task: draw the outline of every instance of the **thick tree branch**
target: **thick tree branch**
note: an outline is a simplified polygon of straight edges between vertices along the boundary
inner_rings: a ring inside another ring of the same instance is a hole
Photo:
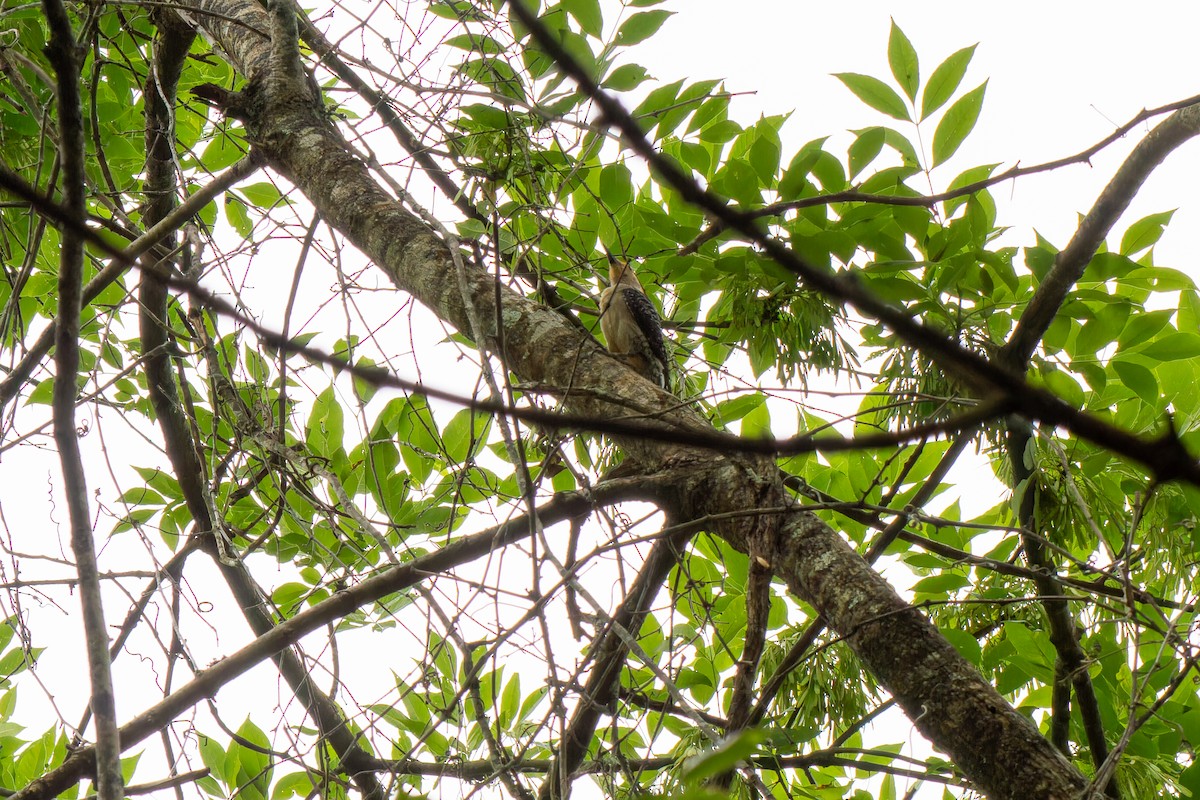
[[[726,736],[732,736],[750,725],[754,700],[753,689],[765,645],[772,595],[772,571],[752,555],[749,562],[745,595],[746,621],[742,653],[737,663],[727,717]],[[711,783],[718,789],[728,791],[732,784],[735,772],[731,769],[715,777]]]
[[[471,304],[486,341],[481,344],[497,352],[499,325],[505,326],[503,357],[508,368],[527,382],[572,387],[604,387],[608,396],[660,414],[664,424],[684,432],[712,430],[708,423],[601,352],[553,313],[508,290],[497,292],[492,275],[470,270],[467,296],[445,277],[452,266],[441,241],[378,188],[363,166],[348,153],[320,109],[297,90],[280,94],[278,82],[260,76],[268,43],[253,29],[263,29],[261,10],[244,0],[205,0],[200,17],[240,71],[250,78],[243,102],[249,131],[272,164],[307,195],[324,218],[356,244],[399,285],[460,330],[470,330]],[[862,604],[845,605],[817,590],[801,595],[819,601],[817,607],[853,646],[934,741],[964,763],[980,786],[1003,797],[1014,774],[1029,778],[1035,797],[1064,797],[1081,785],[1081,778],[1064,759],[945,643],[919,614],[908,609],[907,626],[925,629],[922,637],[909,637],[909,659],[930,660],[927,670],[946,669],[958,680],[956,695],[941,694],[934,682],[897,674],[903,662],[875,659],[869,652],[897,626],[889,616],[904,605],[832,531],[805,515],[804,537],[796,536],[793,522],[779,540],[781,517],[733,515],[729,512],[785,506],[787,501],[772,460],[699,452],[684,446],[631,438],[622,442],[628,456],[651,467],[687,466],[688,479],[675,482],[666,500],[681,519],[717,518],[716,531],[738,548],[760,552],[795,591],[815,577],[792,555],[801,537],[812,550],[804,555],[842,574],[842,587],[862,587]],[[622,413],[622,407],[585,390],[566,395],[573,412],[602,417]],[[945,719],[976,719],[981,728],[966,736]],[[985,761],[967,751],[981,740],[987,751],[1004,757]],[[885,619],[874,624],[864,615],[869,608],[889,609]],[[974,711],[939,705],[959,697]],[[694,185],[684,189],[687,199],[706,199]],[[961,353],[939,336],[937,346],[957,357]],[[776,244],[771,255],[788,263],[789,254]],[[1013,377],[1003,372],[1004,386]]]
[[[1010,710],[1008,704],[937,631],[926,618],[895,595],[876,572],[852,567],[853,561],[837,551],[850,549],[840,537],[809,515],[798,515],[790,522],[776,569],[793,591],[821,611],[832,627],[844,638],[887,689],[922,733],[950,756],[958,768],[988,797],[1073,799],[1085,782],[1065,757],[1046,741],[1026,717]]]

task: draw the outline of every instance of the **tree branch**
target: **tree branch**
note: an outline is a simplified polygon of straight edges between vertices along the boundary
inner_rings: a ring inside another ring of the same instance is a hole
[[[58,292],[59,324],[55,332],[56,368],[53,390],[54,438],[59,450],[71,531],[70,539],[78,576],[91,694],[90,704],[96,720],[96,785],[100,800],[120,800],[124,796],[120,757],[121,747],[116,721],[116,707],[108,649],[109,644],[90,518],[86,481],[75,422],[75,407],[80,359],[78,346],[84,254],[84,239],[73,232],[64,232],[61,242]],[[87,213],[82,110],[78,84],[79,63],[67,11],[61,0],[44,0],[43,7],[50,32],[46,53],[56,73],[64,209],[78,220],[85,220]]]

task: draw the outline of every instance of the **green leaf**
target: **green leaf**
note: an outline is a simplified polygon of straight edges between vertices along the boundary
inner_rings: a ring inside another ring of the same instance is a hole
[[[741,131],[740,127],[736,122],[729,120],[722,120],[706,127],[699,133],[699,139],[703,142],[714,144],[724,144],[738,135]]]
[[[747,162],[739,160],[733,160],[726,163],[725,167],[718,173],[713,182],[713,189],[735,200],[743,206],[757,205],[761,200],[761,184],[755,171]]]
[[[225,214],[227,219],[236,232],[244,239],[249,239],[252,233],[253,225],[249,217],[246,204],[228,192],[225,199]]]
[[[1167,325],[1173,312],[1168,309],[1159,309],[1161,310],[1142,312],[1133,316],[1118,337],[1119,349],[1135,348],[1148,341]]]
[[[947,186],[947,191],[953,191],[984,180],[990,177],[998,164],[987,164],[971,168],[959,174]],[[965,195],[947,200],[944,205],[946,217],[952,216],[957,209],[968,202],[969,195]]]
[[[871,76],[855,73],[837,73],[833,76],[838,78],[847,88],[866,104],[872,108],[896,119],[904,121],[911,121],[911,116],[902,98],[890,87],[880,80]]]
[[[507,728],[515,720],[521,701],[519,673],[514,673],[507,682],[501,696],[499,721],[502,728]]]
[[[444,41],[446,45],[471,52],[493,55],[498,55],[505,52],[504,46],[498,41],[492,37],[476,33],[469,33],[450,37]]]
[[[649,92],[644,100],[636,107],[632,113],[634,117],[640,120],[646,117],[653,117],[668,107],[675,105],[676,99],[683,84],[683,79],[656,88]]]
[[[915,147],[911,141],[895,129],[884,127],[884,142],[901,156],[903,165],[914,168],[920,167]]]
[[[442,437],[446,455],[453,463],[463,463],[474,453],[478,451],[479,446],[486,441],[491,423],[491,417],[470,409],[463,409],[455,414],[443,433]]]
[[[271,595],[271,600],[281,611],[286,616],[291,616],[295,613],[299,601],[310,591],[310,587],[298,582],[287,582],[276,588]]]
[[[52,403],[54,383],[54,377],[44,379],[37,383],[31,392],[29,392],[25,400],[26,404],[40,404],[49,405]]]
[[[852,180],[856,176],[876,158],[882,150],[885,140],[885,129],[881,127],[873,127],[858,131],[855,139],[848,149],[849,176]]]
[[[243,132],[239,129],[225,129],[208,142],[199,160],[207,170],[215,172],[225,168],[237,162],[247,154],[249,147]]]
[[[613,44],[617,46],[627,46],[639,43],[654,35],[674,12],[656,10],[633,14],[619,28],[613,40]]]
[[[327,387],[316,399],[308,421],[306,439],[308,445],[316,455],[326,458],[331,458],[342,450],[344,428],[343,411],[331,387]]]
[[[703,107],[709,98],[714,88],[718,87],[719,81],[709,79],[693,83],[680,91],[671,106],[664,109],[660,115],[654,133],[655,139],[660,139],[670,136],[678,136],[677,128],[689,116],[694,114]]]
[[[614,91],[628,91],[633,89],[650,78],[649,74],[645,68],[636,64],[625,64],[616,69],[602,82],[604,87]]]
[[[569,14],[576,19],[584,33],[597,38],[602,35],[603,25],[603,18],[599,0],[562,0],[562,4]]]
[[[748,411],[743,418],[741,428],[741,436],[748,438],[770,438],[772,434],[770,415],[770,409],[766,403],[760,403]],[[763,368],[770,367],[770,362]]]
[[[943,163],[953,155],[974,127],[979,116],[987,84],[987,81],[957,100],[947,111],[939,123],[935,132],[932,147],[933,167]]]
[[[437,0],[430,4],[430,10],[434,15],[454,21],[485,21],[485,17],[467,0]]]
[[[1151,370],[1140,364],[1124,360],[1114,359],[1111,364],[1122,385],[1131,390],[1148,405],[1156,406],[1159,396],[1159,389],[1157,380]]]
[[[1074,351],[1077,356],[1093,356],[1114,342],[1123,329],[1130,315],[1130,304],[1121,302],[1106,303],[1095,316],[1084,323],[1077,337]]]
[[[1200,294],[1194,289],[1181,291],[1178,312],[1178,328],[1185,330],[1195,330],[1200,329]]]
[[[892,74],[909,99],[915,101],[917,91],[919,84],[919,67],[917,53],[910,41],[893,19],[891,25],[888,47],[888,59]]]
[[[786,200],[795,199],[809,182],[807,178],[810,172],[817,163],[822,153],[822,148],[826,139],[822,138],[809,142],[802,147],[792,159],[779,182],[778,191],[782,199]]]
[[[923,92],[920,119],[924,120],[948,101],[957,89],[967,69],[977,45],[972,45],[955,52],[938,66],[930,77]]]
[[[292,797],[307,797],[313,794],[313,784],[311,776],[305,772],[297,772],[282,776],[272,789],[271,800],[287,800]]]
[[[713,413],[713,424],[719,428],[723,428],[732,422],[744,417],[753,410],[764,404],[766,400],[766,395],[759,393],[752,393],[743,395],[718,403]]]
[[[208,736],[201,734],[198,738],[198,749],[202,762],[218,780],[227,785],[229,781],[229,777],[226,772],[225,765],[227,756],[225,751],[216,740]]]
[[[978,666],[982,661],[982,651],[977,639],[967,631],[956,628],[939,628],[941,633],[959,652],[965,658],[970,662]]]
[[[728,120],[729,95],[717,94],[706,99],[692,116],[687,125],[686,134],[702,129],[710,125]]]
[[[1153,341],[1143,349],[1139,350],[1140,354],[1152,359],[1164,361],[1192,358],[1200,356],[1200,335],[1188,332],[1173,332]]]
[[[11,617],[0,622],[0,651],[7,648],[14,636],[17,622],[15,618]],[[5,715],[0,710],[0,718],[4,718]]]
[[[1146,216],[1129,226],[1122,238],[1120,248],[1120,254],[1127,256],[1131,256],[1154,245],[1160,239],[1165,227],[1170,221],[1175,211],[1171,210]]]
[[[1084,402],[1083,389],[1074,377],[1050,365],[1045,365],[1040,373],[1048,388],[1066,402],[1074,407],[1081,407]]]
[[[165,501],[158,493],[146,487],[131,489],[125,492],[118,498],[117,502],[123,504],[135,506],[150,505],[164,505]]]
[[[37,649],[27,658],[26,653],[20,649],[11,649],[4,653],[0,660],[0,678],[8,678],[26,669],[31,663],[36,661],[36,654],[41,652],[41,648]]]
[[[258,800],[266,797],[273,769],[268,754],[271,743],[263,731],[259,728],[247,717],[236,733],[249,744],[243,745],[236,741],[230,743],[228,760],[237,762],[237,780],[239,791],[238,796],[247,800]]]
[[[724,740],[716,747],[691,757],[684,763],[683,774],[688,782],[698,783],[708,778],[731,770],[754,754],[765,738],[765,733],[756,729],[745,729]]]
[[[614,163],[606,166],[601,170],[599,188],[600,198],[608,212],[618,212],[626,205],[633,202],[634,196],[631,173],[628,167],[622,163]]]
[[[939,574],[929,576],[918,581],[910,588],[914,595],[925,595],[931,597],[939,598],[969,586],[970,582],[965,575],[953,572],[943,572]]]
[[[781,153],[780,143],[776,138],[766,135],[759,135],[751,145],[747,154],[747,159],[765,187],[771,186],[779,169]]]
[[[560,44],[565,51],[582,67],[591,75],[595,75],[596,69],[596,57],[587,37],[570,30],[565,30],[560,33],[561,39]],[[568,96],[567,101],[574,103]],[[548,110],[553,106],[547,106]]]

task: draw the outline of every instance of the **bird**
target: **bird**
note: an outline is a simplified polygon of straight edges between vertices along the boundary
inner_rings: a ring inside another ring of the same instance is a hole
[[[653,304],[645,293],[632,266],[626,262],[610,258],[609,273],[610,284],[600,297],[600,324],[609,352],[625,363],[631,366],[641,375],[664,390],[670,390],[671,359],[668,353],[660,318]]]

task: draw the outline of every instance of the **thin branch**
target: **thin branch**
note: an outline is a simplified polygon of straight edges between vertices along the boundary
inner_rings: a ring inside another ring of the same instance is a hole
[[[1152,172],[1174,150],[1200,133],[1200,105],[1193,104],[1177,111],[1157,126],[1141,140],[1102,191],[1066,247],[1057,255],[1054,266],[1042,280],[1001,353],[1002,362],[1014,369],[1023,371],[1029,359],[1065,300],[1068,292],[1082,276],[1088,264],[1112,227]]]
[[[128,786],[124,789],[126,797],[152,793],[185,785],[196,781],[209,775],[211,770],[204,768],[184,773],[153,782]],[[81,800],[98,800],[99,795],[88,795]]]
[[[753,689],[765,645],[772,597],[772,570],[759,561],[762,557],[751,551],[745,594],[746,619],[742,654],[736,665],[725,732],[727,737],[731,737],[748,726],[753,712]],[[714,787],[723,791],[730,791],[735,773],[731,768],[714,777],[711,782]]]
[[[767,755],[750,757],[745,761],[755,768],[764,770],[801,769],[823,766],[835,766],[959,786],[967,785],[955,775],[946,773],[943,765],[931,766],[928,772],[918,772],[876,760],[861,760],[847,756],[862,756],[892,760],[898,759],[896,754],[886,751],[835,747],[800,755],[778,756]],[[389,771],[401,775],[432,776],[484,783],[496,775],[497,766],[491,761],[470,761],[433,763],[403,759],[388,762]],[[581,775],[601,775],[629,771],[659,771],[677,766],[681,758],[672,756],[651,756],[643,758],[625,758],[609,760],[594,760],[581,763],[576,773]],[[513,771],[528,774],[547,773],[555,762],[549,759],[520,759],[506,766]]]
[[[59,450],[71,531],[71,545],[77,568],[91,692],[90,705],[96,719],[96,785],[100,800],[120,800],[124,797],[116,707],[108,650],[108,640],[94,543],[91,528],[87,487],[74,417],[80,360],[78,345],[84,253],[84,240],[74,232],[64,232],[61,242],[58,289],[59,323],[56,333],[56,369],[53,390],[54,438]],[[78,82],[79,69],[78,56],[67,12],[61,0],[44,0],[43,7],[51,37],[45,53],[55,69],[63,187],[63,208],[76,219],[86,219],[87,208],[83,122]]]

